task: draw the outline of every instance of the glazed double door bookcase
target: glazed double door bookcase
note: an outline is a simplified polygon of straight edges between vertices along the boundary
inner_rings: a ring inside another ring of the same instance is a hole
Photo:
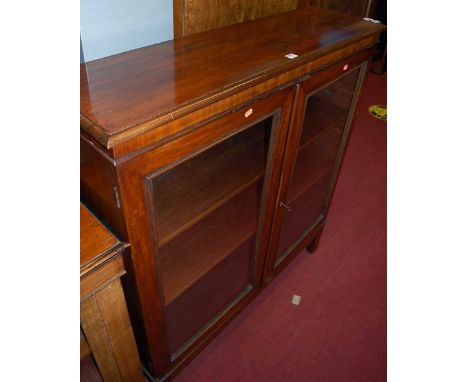
[[[288,84],[199,125],[192,131],[117,166],[122,203],[128,227],[138,226],[138,230],[129,230],[135,279],[144,285],[137,288],[145,339],[138,343],[146,365],[156,377],[165,377],[183,364],[247,303],[306,245],[312,251],[318,243],[346,143],[366,65],[362,54]]]
[[[304,248],[312,252],[317,248],[348,139],[354,111],[368,62],[384,26],[327,9],[309,7],[171,40],[80,65],[81,193],[83,203],[114,231],[119,238],[132,246],[125,260],[127,273],[122,281],[141,360],[149,375],[161,381],[171,379]]]

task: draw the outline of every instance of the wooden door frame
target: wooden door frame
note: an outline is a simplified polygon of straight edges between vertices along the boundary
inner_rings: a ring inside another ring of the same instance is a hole
[[[367,72],[367,65],[374,49],[370,48],[355,54],[308,76],[302,78],[296,91],[290,129],[288,135],[279,185],[275,210],[267,252],[268,256],[265,262],[265,267],[263,279],[263,284],[268,284],[289,262],[321,232],[328,212],[329,204],[335,188],[337,177],[341,168],[342,161],[354,120],[355,109],[362,87],[362,83]],[[331,186],[324,197],[324,211],[322,219],[316,223],[314,227],[298,241],[294,247],[276,267],[275,263],[280,232],[285,212],[280,203],[286,201],[293,174],[299,146],[305,114],[305,106],[310,96],[333,83],[354,70],[360,71],[357,80],[346,123],[339,147],[336,159],[333,165],[330,181]],[[318,243],[314,243],[315,248]]]
[[[154,373],[159,378],[173,372],[190,359],[221,329],[225,322],[229,320],[258,293],[264,266],[269,233],[281,168],[282,159],[292,105],[293,92],[290,85],[264,94],[234,109],[198,125],[188,133],[177,137],[151,150],[118,165],[117,172],[121,201],[128,233],[129,241],[132,246],[131,257],[131,268],[137,290],[149,354]],[[155,236],[150,219],[151,197],[148,177],[153,173],[185,157],[193,156],[239,133],[250,126],[250,121],[240,127],[235,125],[236,117],[243,116],[249,108],[253,109],[253,118],[261,120],[275,113],[279,114],[278,124],[271,133],[267,171],[262,200],[262,209],[259,221],[260,238],[257,245],[258,250],[257,261],[255,266],[254,289],[248,298],[244,298],[234,309],[208,329],[206,333],[175,359],[170,355],[165,323],[165,315],[161,285],[161,280],[156,255]]]

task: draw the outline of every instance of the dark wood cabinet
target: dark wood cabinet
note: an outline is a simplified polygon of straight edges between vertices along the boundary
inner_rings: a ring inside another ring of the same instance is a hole
[[[186,363],[301,250],[307,246],[311,251],[317,246],[349,133],[355,106],[368,61],[383,26],[330,11],[311,8],[194,35],[81,65],[82,197],[86,205],[132,246],[125,291],[140,352],[148,371],[156,378],[169,379]],[[297,54],[293,59],[285,57],[289,52]]]
[[[374,6],[375,0],[310,0],[309,2],[310,6],[314,6],[321,7],[353,15],[357,17],[370,17],[370,15]]]

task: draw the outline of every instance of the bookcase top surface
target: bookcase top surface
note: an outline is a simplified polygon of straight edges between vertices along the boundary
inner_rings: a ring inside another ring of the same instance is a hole
[[[222,98],[227,90],[247,88],[252,83],[266,80],[369,36],[377,34],[384,30],[385,26],[340,13],[320,8],[312,8],[308,10],[298,10],[205,32],[165,42],[85,63],[80,65],[80,111],[81,125],[89,134],[106,147],[112,147],[116,137],[123,134],[129,139],[139,134],[138,126],[160,118],[173,119],[184,110],[193,110]],[[286,57],[290,52],[298,56],[291,59]]]

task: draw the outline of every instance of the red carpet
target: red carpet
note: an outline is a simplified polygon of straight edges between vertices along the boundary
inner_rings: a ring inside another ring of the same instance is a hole
[[[369,115],[367,109],[370,104],[386,104],[386,75],[380,76],[370,74],[358,108],[355,124],[319,248],[313,255],[303,252],[206,348],[175,378],[175,382],[194,381],[230,382],[235,381],[323,381],[327,382],[368,381],[377,382],[386,380],[386,123]],[[302,298],[299,306],[291,305],[291,296],[298,293]]]

